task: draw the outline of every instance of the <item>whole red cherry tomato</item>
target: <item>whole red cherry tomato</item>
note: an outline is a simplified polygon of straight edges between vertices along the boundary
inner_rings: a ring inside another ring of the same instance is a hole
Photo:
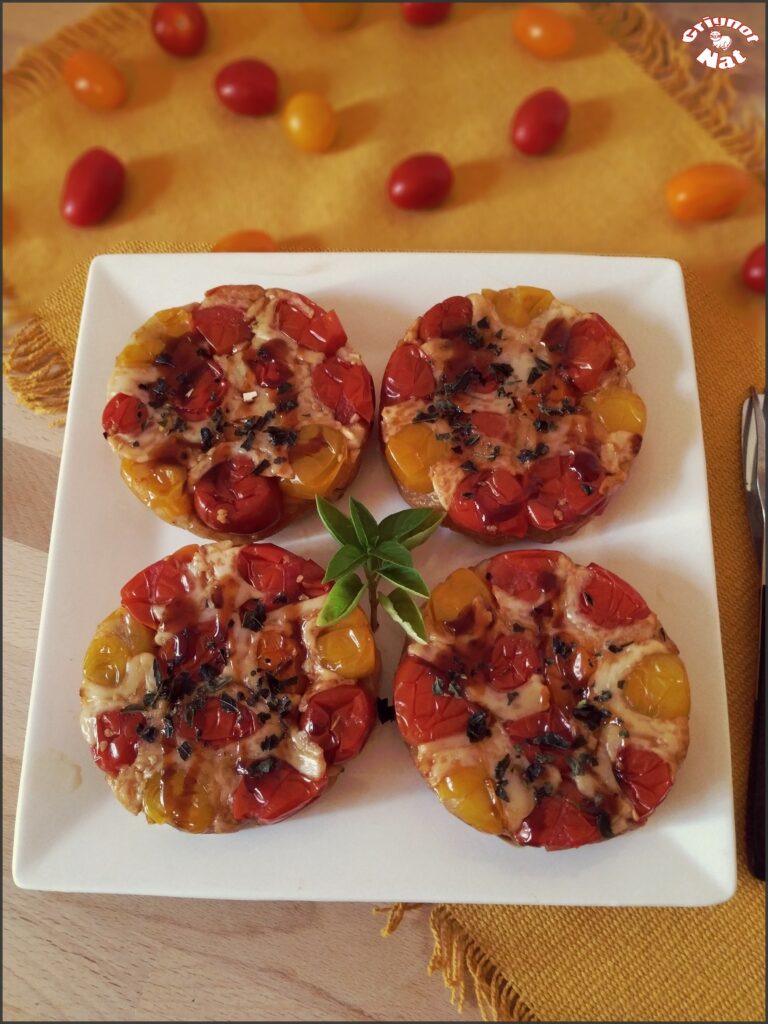
[[[126,95],[126,83],[121,73],[113,64],[100,54],[86,50],[80,50],[71,54],[62,65],[62,74],[68,86],[79,101],[92,109],[99,110],[114,109],[122,104]]]
[[[743,265],[741,273],[743,282],[752,290],[759,293],[765,293],[765,241],[750,252]]]
[[[97,766],[109,774],[117,774],[121,768],[129,766],[135,761],[139,742],[138,730],[146,724],[146,718],[139,712],[128,712],[116,710],[103,713],[96,718],[96,742],[92,749],[92,757]]]
[[[418,345],[406,344],[396,348],[389,360],[384,373],[382,393],[382,402],[386,405],[397,403],[413,398],[429,398],[433,395],[436,385],[434,375],[429,358]]]
[[[237,457],[212,467],[194,486],[194,507],[202,522],[212,530],[227,533],[255,533],[273,526],[278,522],[282,513],[282,496],[277,481],[274,477],[254,476],[254,463],[246,457]]]
[[[193,314],[193,325],[211,345],[217,354],[228,354],[238,345],[243,344],[251,340],[252,334],[242,311],[232,306],[209,306],[198,308]]]
[[[510,141],[523,153],[530,155],[538,155],[548,152],[558,143],[564,132],[570,116],[570,105],[564,96],[555,89],[545,89],[531,95],[518,107],[510,126]]]
[[[403,209],[430,209],[441,205],[448,195],[453,184],[453,173],[445,158],[438,154],[430,153],[421,153],[407,158],[394,167],[390,175],[388,183],[388,195],[393,204]]]
[[[244,777],[232,798],[232,813],[236,820],[253,819],[262,824],[271,824],[282,820],[297,812],[317,798],[329,782],[327,776],[317,780],[308,779],[282,760],[273,760],[269,771]]]
[[[108,402],[104,409],[102,416],[102,425],[104,432],[110,435],[120,434],[131,437],[137,436],[144,428],[147,421],[148,411],[143,402],[134,396],[130,396],[124,393],[117,393]]]
[[[300,726],[314,742],[322,747],[328,764],[339,764],[354,756],[362,749],[375,723],[375,705],[373,699],[367,691],[358,686],[341,685],[330,689],[321,691],[309,698],[307,706],[300,719]]]
[[[124,189],[125,169],[120,160],[107,150],[97,147],[83,152],[70,167],[66,175],[60,199],[60,211],[65,220],[75,226],[90,226],[100,223],[110,214],[121,198]]]
[[[151,25],[154,36],[161,47],[173,56],[190,57],[199,53],[205,43],[207,32],[207,21],[202,8],[198,3],[188,2],[184,3],[162,3],[156,4],[152,14]]]
[[[372,379],[366,368],[361,365],[344,362],[334,357],[317,365],[312,373],[312,386],[317,398],[331,410],[340,423],[349,424],[355,415],[368,424],[372,422],[375,402]]]
[[[591,576],[581,592],[581,612],[597,625],[608,629],[630,624],[645,618],[650,614],[650,610],[641,595],[625,581],[597,564],[591,563],[588,567]]]
[[[435,684],[439,673],[430,665],[412,656],[408,656],[398,665],[394,685],[394,704],[398,727],[406,743],[415,745],[465,732],[473,706],[462,698],[442,695],[436,692]]]
[[[268,543],[255,543],[243,547],[238,554],[237,570],[241,577],[261,595],[268,611],[282,604],[296,602],[301,596],[316,597],[330,590],[330,584],[323,584],[324,570],[313,560],[302,558],[276,545]]]
[[[420,27],[430,26],[444,21],[450,12],[453,3],[433,2],[405,2],[400,4],[402,16],[409,24]]]
[[[261,61],[252,59],[244,59],[232,63],[221,69],[215,78],[215,90],[221,102],[229,109],[237,114],[251,116],[260,116],[272,113],[277,108],[279,80],[272,67]]]

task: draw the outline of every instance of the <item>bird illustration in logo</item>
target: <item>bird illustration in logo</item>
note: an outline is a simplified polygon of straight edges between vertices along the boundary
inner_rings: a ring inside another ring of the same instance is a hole
[[[710,38],[714,47],[720,50],[726,51],[731,47],[732,43],[731,37],[722,35],[719,31],[715,30],[710,33]]]

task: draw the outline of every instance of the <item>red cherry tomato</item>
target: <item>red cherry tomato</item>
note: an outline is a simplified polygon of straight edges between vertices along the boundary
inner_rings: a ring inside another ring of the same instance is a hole
[[[554,551],[526,550],[525,551],[507,552],[494,556],[488,564],[487,571],[490,575],[491,584],[528,603],[536,604],[545,596],[553,598],[559,589],[558,579],[555,573],[559,552]]]
[[[298,344],[313,351],[321,352],[328,356],[334,355],[338,349],[346,344],[347,336],[335,311],[326,311],[312,301],[297,293],[297,298],[310,307],[310,314],[306,313],[288,300],[281,301],[277,308],[277,319],[279,329]]]
[[[435,694],[433,687],[439,675],[433,667],[412,656],[408,656],[398,665],[394,685],[394,703],[398,727],[406,743],[415,745],[465,732],[472,707],[465,699]]]
[[[296,602],[301,596],[316,597],[330,590],[330,585],[322,583],[324,570],[314,561],[297,556],[276,545],[267,543],[257,543],[243,547],[238,555],[237,570],[241,577],[261,595],[268,611],[282,604]]]
[[[548,733],[570,744],[574,740],[574,734],[568,721],[561,709],[553,703],[545,710],[539,711],[515,720],[508,720],[504,722],[504,728],[510,738],[515,742],[524,742],[539,738],[542,742],[539,746],[550,747],[557,751],[563,748],[558,744],[548,744],[546,741]]]
[[[347,363],[333,357],[316,366],[312,373],[312,384],[315,396],[331,410],[340,423],[347,424],[356,416],[368,424],[372,423],[375,403],[372,378],[363,365]]]
[[[388,195],[393,204],[403,209],[430,209],[441,205],[448,195],[453,184],[453,173],[445,158],[438,154],[430,153],[421,153],[407,158],[393,168],[388,181]]]
[[[217,464],[195,484],[193,491],[195,509],[201,521],[213,531],[228,533],[255,533],[272,527],[279,522],[283,508],[279,484],[274,477],[257,476],[253,474],[254,464],[248,457],[239,457]]]
[[[402,16],[409,24],[419,27],[430,26],[444,21],[449,15],[452,3],[432,2],[405,2],[400,4]]]
[[[741,273],[744,284],[752,290],[759,293],[765,293],[765,241],[750,252],[743,265]]]
[[[597,625],[608,629],[627,625],[645,618],[651,613],[642,596],[625,581],[597,564],[591,562],[588,567],[591,576],[583,587],[580,604],[582,614]]]
[[[81,154],[70,167],[66,175],[60,199],[60,210],[64,219],[74,226],[90,226],[100,223],[110,214],[122,197],[125,178],[124,166],[118,158],[108,151],[97,147],[88,150]]]
[[[121,392],[111,397],[103,411],[102,418],[102,428],[109,435],[119,434],[131,437],[136,436],[142,432],[147,423],[148,411],[146,406],[137,398]]]
[[[146,724],[146,718],[139,712],[116,711],[104,712],[96,718],[96,743],[91,749],[93,759],[97,766],[109,774],[117,774],[120,769],[131,765],[135,761],[139,743],[138,730]]]
[[[342,685],[318,693],[309,698],[307,706],[300,719],[300,726],[314,742],[323,748],[327,764],[339,764],[354,756],[361,750],[372,730],[375,722],[375,707],[373,699],[367,691],[358,686]]]
[[[215,90],[221,102],[229,109],[237,114],[251,116],[261,116],[273,113],[277,109],[279,84],[277,75],[270,66],[258,60],[244,59],[230,64],[221,69],[215,78]]]
[[[530,155],[538,155],[548,152],[558,143],[566,128],[570,114],[570,105],[563,95],[555,89],[545,89],[531,95],[518,107],[510,126],[510,140],[520,152]]]
[[[519,843],[536,847],[544,847],[550,851],[576,848],[586,844],[599,841],[602,837],[596,821],[596,815],[583,808],[583,798],[573,782],[564,782],[556,793],[541,798],[535,809],[522,824],[515,837]]]
[[[257,359],[248,358],[246,361],[253,372],[257,384],[263,387],[275,388],[292,379],[292,367],[282,358],[285,354],[286,344],[283,340],[276,339],[266,343],[259,348]]]
[[[526,491],[524,480],[507,470],[502,468],[468,474],[459,485],[452,500],[448,513],[450,519],[459,526],[472,532],[483,533],[491,526],[496,527],[496,532],[509,536],[522,537],[527,533],[528,524],[525,512]]]
[[[195,56],[203,47],[207,33],[207,22],[202,7],[197,3],[162,3],[156,4],[152,14],[151,25],[154,36],[161,47],[173,56],[188,57]]]
[[[215,306],[199,307],[193,314],[193,325],[210,344],[217,354],[229,354],[237,346],[251,341],[252,334],[242,311],[233,306]]]
[[[180,716],[176,724],[177,735],[184,739],[201,741],[217,747],[242,740],[259,730],[261,725],[254,711],[246,705],[239,703],[236,710],[229,709],[223,705],[218,697],[209,697],[203,707],[194,712],[191,724]]]
[[[383,377],[382,404],[387,405],[401,402],[413,398],[432,398],[436,385],[429,357],[416,345],[406,344],[395,349],[387,364]]]
[[[541,673],[543,666],[541,654],[539,650],[529,637],[522,635],[506,635],[497,638],[492,649],[489,664],[489,681],[492,688],[503,692],[515,689],[525,684],[534,674]]]
[[[592,452],[582,451],[568,456],[557,456],[541,460],[534,465],[529,477],[530,495],[526,506],[527,514],[531,524],[538,529],[546,531],[563,527],[589,514],[597,514],[605,506],[606,498],[598,490],[604,474],[601,464]]]
[[[640,818],[646,817],[664,800],[674,781],[670,765],[655,753],[629,744],[618,755],[615,766],[615,773],[624,793],[633,805]]]
[[[186,567],[197,547],[191,546],[186,549],[155,562],[137,574],[122,587],[121,594],[121,604],[143,625],[155,629],[160,625],[169,632],[176,632],[184,627],[197,613],[189,594],[191,586]]]
[[[509,418],[499,413],[478,411],[480,412],[471,412],[471,419],[474,426],[478,432],[488,438],[503,439],[507,437],[509,422]]]
[[[423,341],[432,338],[453,338],[460,335],[466,327],[472,326],[472,304],[468,298],[461,296],[453,296],[435,305],[428,310],[421,319],[419,327],[419,336]]]
[[[202,623],[187,625],[178,632],[170,634],[159,647],[158,659],[169,673],[182,671],[191,673],[202,665],[211,665],[223,668],[226,661],[224,650],[227,638],[226,631],[217,617]]]
[[[195,332],[170,341],[166,346],[165,354],[170,360],[170,365],[163,366],[162,370],[166,385],[166,395],[173,408],[187,421],[196,422],[208,419],[216,408],[220,405],[228,386],[226,377],[219,366],[205,356],[205,345],[202,336]]]
[[[569,378],[583,394],[596,389],[603,375],[614,363],[614,356],[611,340],[614,331],[607,322],[597,314],[591,314],[588,318],[578,321],[571,327],[565,362],[563,368]]]
[[[243,778],[233,796],[232,813],[236,820],[253,819],[262,824],[276,823],[294,814],[317,798],[329,782],[327,776],[317,780],[308,779],[286,763],[278,760],[269,772]]]

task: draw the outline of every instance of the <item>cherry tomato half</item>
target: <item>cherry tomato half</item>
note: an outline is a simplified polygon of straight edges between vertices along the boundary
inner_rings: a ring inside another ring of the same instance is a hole
[[[591,843],[600,841],[602,837],[596,821],[596,815],[583,807],[583,799],[574,783],[564,782],[556,793],[541,798],[535,809],[522,824],[515,837],[520,844],[544,848],[550,851],[576,848]]]
[[[487,568],[492,585],[498,587],[515,597],[532,604],[537,603],[544,597],[554,598],[559,590],[558,580],[555,572],[559,555],[557,551],[525,550],[526,551],[507,552],[494,556],[490,561]]]
[[[318,93],[303,92],[295,95],[285,105],[282,115],[282,124],[286,135],[293,145],[304,152],[319,153],[328,150],[336,136],[338,128],[337,117],[331,105],[325,97]]]
[[[226,65],[218,73],[215,79],[214,87],[220,101],[234,113],[247,116],[261,116],[273,113],[277,106],[278,98],[279,80],[273,69],[262,61],[251,59],[244,59]]]
[[[206,420],[220,404],[228,388],[227,378],[217,364],[206,357],[204,340],[200,333],[196,332],[168,340],[163,354],[171,361],[161,367],[166,386],[165,395],[172,406],[184,420],[195,422]],[[212,334],[218,337],[213,327],[209,325]]]
[[[135,761],[139,743],[138,730],[146,724],[146,718],[139,712],[109,711],[98,716],[96,720],[96,743],[91,749],[93,759],[97,766],[109,774],[117,774],[120,769],[131,765]]]
[[[406,344],[396,348],[389,360],[384,372],[382,394],[382,404],[387,405],[401,402],[413,398],[431,398],[436,387],[434,375],[429,358],[418,345]]]
[[[113,64],[100,54],[85,50],[79,50],[70,55],[62,66],[62,74],[66,83],[77,99],[85,105],[96,110],[109,110],[120,106],[125,99],[127,90],[125,80],[120,72]]]
[[[491,653],[488,667],[489,681],[492,688],[504,692],[516,689],[526,683],[533,675],[541,672],[543,667],[541,652],[528,636],[516,634],[497,637]]]
[[[318,399],[330,409],[341,424],[349,424],[355,416],[367,423],[372,423],[375,403],[372,378],[366,368],[359,364],[346,363],[334,357],[317,365],[312,373],[312,384],[314,392]]]
[[[614,771],[623,791],[631,802],[640,818],[646,817],[664,800],[673,782],[671,766],[654,752],[636,747],[630,744],[618,754]]]
[[[202,48],[205,42],[207,33],[207,21],[202,8],[199,3],[188,2],[184,3],[156,3],[152,14],[151,27],[156,40],[163,49],[174,56],[185,57],[195,56]]]
[[[398,727],[406,743],[415,745],[465,732],[473,706],[464,699],[435,693],[434,686],[439,673],[430,665],[412,656],[408,656],[400,662],[395,676],[394,689],[394,704]]]
[[[226,631],[218,616],[200,623],[189,624],[164,639],[158,653],[158,661],[171,673],[183,671],[192,674],[203,665],[209,665],[222,669],[226,662],[225,650],[227,637]]]
[[[442,204],[450,192],[453,182],[453,171],[443,156],[433,153],[422,153],[410,156],[395,166],[390,174],[387,187],[390,200],[395,205],[401,208],[410,210],[435,208]]]
[[[297,298],[311,310],[308,314],[286,299],[279,302],[277,309],[278,328],[303,347],[332,356],[338,349],[346,344],[347,336],[335,310],[326,311],[312,301],[297,293]]]
[[[83,152],[68,169],[60,198],[60,212],[64,219],[74,226],[90,226],[100,223],[110,214],[122,197],[125,179],[125,169],[120,160],[107,150],[96,147]]]
[[[526,49],[540,58],[549,59],[558,59],[566,56],[573,50],[575,42],[575,31],[573,23],[569,18],[550,8],[536,5],[526,5],[520,8],[513,21],[513,33],[518,42]]]
[[[283,508],[279,485],[274,477],[257,476],[253,474],[254,464],[248,457],[239,457],[217,464],[194,485],[194,503],[197,514],[202,522],[212,530],[227,533],[255,533],[272,527],[279,522]]]
[[[628,625],[645,618],[650,614],[650,610],[641,595],[625,581],[597,564],[591,562],[588,567],[591,575],[582,590],[580,603],[581,613],[597,625],[607,629]]]
[[[679,221],[688,222],[716,219],[730,214],[739,204],[748,190],[750,179],[748,173],[735,165],[719,163],[704,163],[687,168],[671,178],[665,185],[665,194],[668,207],[673,217]]]
[[[276,545],[267,543],[257,543],[243,547],[238,554],[237,570],[241,577],[261,595],[268,611],[282,604],[296,602],[301,596],[316,597],[328,591],[331,585],[322,583],[324,570],[314,561],[295,555]]]
[[[422,317],[419,326],[419,336],[423,341],[432,338],[454,338],[461,335],[464,329],[472,324],[472,304],[468,298],[461,296],[454,296],[432,306]]]
[[[741,274],[744,284],[752,290],[759,293],[765,293],[765,241],[750,252],[743,264]]]
[[[327,764],[339,764],[354,756],[361,750],[372,730],[375,722],[375,705],[373,699],[367,691],[358,686],[342,685],[317,693],[309,698],[307,706],[300,719],[300,726],[314,742],[323,748]]]
[[[525,504],[526,490],[524,480],[504,468],[468,474],[458,486],[448,511],[449,518],[457,525],[471,532],[482,533],[494,526],[495,532],[509,536],[524,537],[528,529]]]
[[[259,730],[261,726],[256,715],[252,709],[242,703],[238,703],[236,709],[225,708],[218,697],[209,697],[203,707],[194,713],[191,723],[180,717],[176,725],[176,732],[183,739],[196,740],[218,747],[244,739]]]
[[[538,155],[548,152],[559,142],[566,128],[570,115],[570,105],[563,95],[555,89],[545,89],[531,95],[518,107],[510,126],[510,140],[520,152],[530,155]]]
[[[231,306],[202,306],[194,311],[192,318],[194,326],[210,344],[218,355],[231,353],[236,346],[244,344],[251,340],[252,333],[241,310]]]
[[[118,434],[130,437],[134,437],[141,433],[146,425],[148,416],[148,410],[144,403],[134,396],[123,393],[118,393],[111,397],[103,410],[102,419],[102,427],[105,433],[112,435]]]
[[[342,30],[350,27],[356,23],[360,15],[363,5],[358,2],[313,2],[300,4],[304,18],[315,28],[333,31]]]
[[[243,778],[232,798],[232,813],[236,820],[254,819],[261,824],[276,823],[296,813],[317,798],[327,785],[327,775],[317,781],[307,778],[285,762],[277,759],[269,772]]]
[[[548,734],[557,737],[569,745],[574,738],[574,733],[563,711],[554,703],[550,703],[549,707],[518,719],[504,721],[504,729],[509,737],[515,742],[523,742],[535,739],[539,740],[541,745],[550,746],[557,750],[563,750],[561,743],[548,744],[546,741]]]
[[[606,499],[599,489],[604,476],[602,465],[592,452],[585,450],[573,453],[569,456],[554,456],[535,463],[529,475],[530,492],[526,506],[528,519],[535,528],[544,531],[558,529],[590,514],[597,514],[605,507]]]
[[[274,240],[268,233],[253,229],[245,229],[227,235],[221,238],[211,247],[211,251],[218,252],[268,252],[277,251],[278,247]]]
[[[193,545],[188,548],[157,561],[137,574],[121,588],[121,603],[141,624],[156,630],[160,624],[167,631],[176,632],[183,628],[197,613],[189,594],[191,585],[186,570],[187,564],[198,547]]]
[[[257,359],[246,358],[246,362],[252,371],[257,385],[269,388],[276,388],[292,379],[292,369],[289,363],[282,357],[286,355],[286,342],[281,339],[274,339],[260,346]],[[284,397],[288,396],[286,390]]]
[[[452,4],[447,2],[405,2],[400,4],[401,13],[405,21],[412,25],[419,27],[425,27],[440,23],[448,17]]]
[[[614,355],[611,340],[615,333],[609,324],[598,314],[592,314],[571,326],[566,349],[566,358],[562,368],[574,385],[583,393],[590,392],[597,387],[606,371],[614,365]]]

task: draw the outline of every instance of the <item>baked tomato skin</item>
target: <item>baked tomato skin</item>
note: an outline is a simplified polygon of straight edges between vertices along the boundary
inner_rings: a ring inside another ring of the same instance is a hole
[[[121,588],[121,602],[124,608],[143,625],[156,630],[161,625],[170,632],[177,632],[196,617],[197,611],[190,596],[191,582],[187,571],[187,563],[198,549],[195,544],[144,568]]]
[[[394,689],[394,704],[398,728],[407,744],[416,745],[465,732],[473,707],[466,699],[440,695],[434,692],[434,685],[440,677],[433,667],[410,655],[401,661],[395,676]]]
[[[112,436],[117,434],[132,437],[138,436],[144,429],[147,423],[148,415],[148,410],[145,404],[138,398],[122,393],[118,393],[111,397],[103,411],[102,418],[102,428],[106,434]]]
[[[272,770],[254,776],[248,775],[241,780],[232,797],[232,813],[237,822],[248,819],[255,820],[260,824],[273,824],[291,816],[315,800],[326,787],[328,782],[327,775],[316,781],[305,777],[284,761],[274,760]]]
[[[472,304],[468,298],[461,296],[453,296],[434,305],[422,317],[419,326],[419,338],[426,341],[432,338],[453,338],[461,335],[465,328],[471,326],[473,313]]]
[[[648,816],[666,797],[674,781],[671,765],[654,752],[629,744],[621,750],[616,760],[614,772],[623,792],[631,802],[638,816],[641,820]]]
[[[145,726],[146,722],[144,715],[139,712],[131,712],[115,710],[103,713],[96,718],[96,743],[91,749],[93,759],[96,765],[108,774],[117,774],[122,768],[130,766],[135,761],[140,740],[138,730]]]
[[[218,616],[217,616],[204,622],[192,623],[173,633],[162,644],[158,652],[158,661],[170,674],[181,671],[193,673],[205,664],[223,668],[226,661],[224,654],[227,634]]]
[[[237,571],[244,580],[261,594],[267,611],[288,603],[294,603],[302,597],[317,597],[327,592],[331,585],[323,583],[324,570],[312,560],[302,558],[276,545],[268,543],[254,543],[241,548],[237,560]]]
[[[436,387],[434,375],[429,358],[418,345],[406,344],[396,348],[389,360],[384,372],[382,392],[382,405],[389,405],[405,401],[412,398],[427,399],[432,397]]]
[[[486,572],[491,575],[489,582],[515,597],[530,603],[537,603],[544,597],[554,597],[560,589],[556,572],[560,551],[529,550],[504,552],[495,556],[488,562]]]
[[[630,625],[645,618],[651,614],[649,608],[640,594],[624,580],[595,563],[591,563],[587,567],[591,575],[583,588],[580,597],[580,609],[582,614],[597,625],[607,629]]]
[[[254,475],[252,461],[246,457],[237,457],[216,465],[194,485],[193,492],[195,510],[201,521],[211,529],[219,532],[252,533],[271,528],[279,522],[283,509],[280,487],[275,478]]]
[[[556,456],[541,460],[530,472],[528,481],[531,492],[526,505],[527,516],[531,524],[538,529],[548,531],[566,526],[589,514],[598,514],[605,506],[607,499],[599,490],[604,476],[602,465],[592,452],[582,450],[568,455]]]
[[[516,841],[522,845],[543,847],[550,851],[569,849],[600,841],[602,837],[595,815],[583,807],[583,798],[574,784],[566,780],[555,794],[542,797],[536,807],[521,825],[515,836]]]
[[[275,389],[292,379],[292,369],[288,362],[283,358],[286,354],[287,344],[281,340],[272,340],[259,347],[257,359],[250,358],[245,360],[254,375],[256,384],[260,386]]]
[[[497,533],[519,538],[525,536],[528,526],[525,510],[526,489],[525,480],[507,470],[499,468],[468,474],[457,488],[448,511],[449,518],[457,525],[471,532],[484,533],[492,526]]]
[[[488,677],[490,685],[493,689],[504,692],[516,689],[525,684],[534,674],[541,673],[543,666],[541,652],[529,637],[518,634],[497,637],[491,652],[488,669]]]
[[[208,419],[217,407],[221,404],[228,387],[227,379],[220,367],[208,357],[210,350],[202,334],[196,331],[168,341],[164,354],[169,362],[162,366],[162,376],[165,383],[165,397],[180,416],[187,421],[196,422]]]
[[[549,747],[558,750],[563,750],[570,747],[575,737],[575,733],[563,711],[553,702],[548,708],[514,720],[504,721],[504,729],[513,742],[535,741],[542,751],[547,751]]]
[[[299,724],[309,737],[323,749],[327,764],[342,763],[359,753],[372,731],[375,721],[375,707],[373,699],[367,691],[357,686],[341,685],[331,689],[320,691],[309,698],[306,709],[302,713]]]
[[[203,707],[195,712],[190,723],[181,717],[176,725],[176,733],[184,739],[202,742],[217,747],[243,739],[258,731],[261,727],[256,715],[251,708],[241,703],[234,709],[224,705],[218,697],[209,697]]]
[[[609,324],[598,314],[590,314],[590,316],[571,325],[565,360],[561,368],[571,382],[584,394],[595,390],[606,372],[613,366],[615,362],[612,341],[615,333]]]
[[[222,355],[231,353],[234,348],[251,340],[251,331],[241,310],[227,305],[201,306],[193,312],[193,325],[212,347],[216,353]]]
[[[281,300],[277,307],[277,320],[279,329],[302,347],[331,356],[340,348],[346,344],[347,336],[335,311],[327,311],[304,296],[296,293],[300,302],[310,308],[309,315],[300,309],[288,299]]]
[[[351,364],[333,357],[316,366],[312,373],[312,386],[316,397],[331,410],[338,421],[343,424],[349,424],[356,416],[368,425],[372,422],[375,404],[373,381],[367,369],[359,364]]]

